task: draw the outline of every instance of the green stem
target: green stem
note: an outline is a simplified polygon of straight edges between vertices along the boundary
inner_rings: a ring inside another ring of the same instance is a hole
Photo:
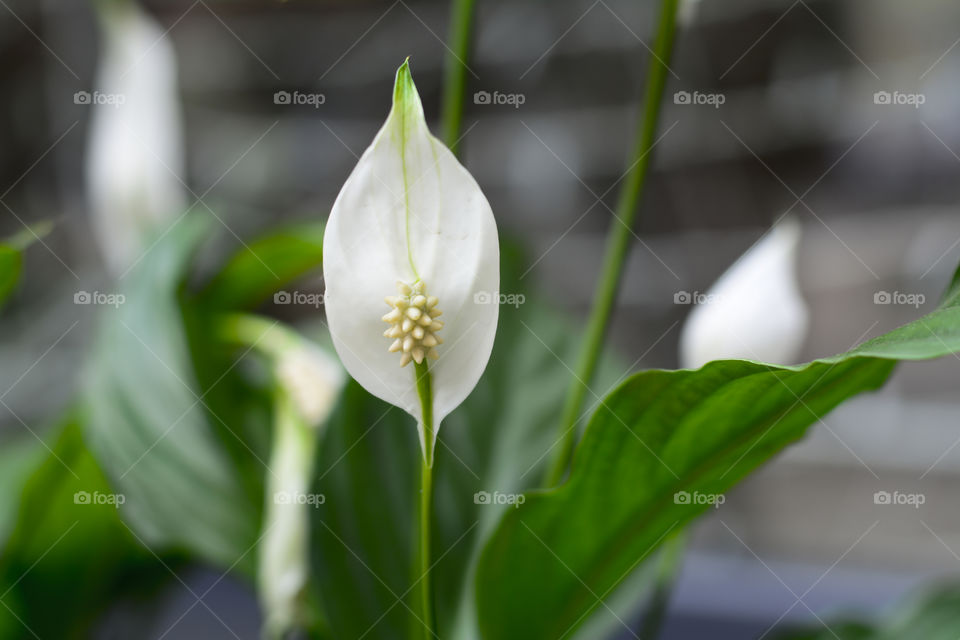
[[[467,67],[470,46],[475,0],[452,0],[449,34],[449,48],[445,61],[445,68],[442,110],[442,125],[443,141],[455,155],[459,155],[459,140],[464,108]]]
[[[681,565],[686,543],[686,535],[684,531],[665,541],[662,549],[653,593],[642,620],[639,637],[649,640],[656,640],[660,633],[666,614],[671,596]]]
[[[434,431],[431,375],[425,358],[423,362],[415,365],[415,372],[423,419],[421,425],[423,432],[423,455],[421,459],[421,479],[419,509],[419,560],[422,622],[424,626],[424,637],[429,640],[435,638],[435,628],[433,586],[431,571],[432,558],[431,547],[431,533],[433,502],[433,481],[432,472],[434,457]]]
[[[654,53],[649,63],[644,106],[630,167],[625,177],[616,210],[617,219],[611,220],[604,263],[597,287],[591,313],[577,362],[576,373],[567,395],[560,423],[562,442],[545,477],[545,486],[554,486],[562,480],[572,455],[576,440],[578,419],[586,392],[593,378],[612,310],[616,300],[624,264],[629,248],[632,229],[650,165],[652,147],[654,145],[662,99],[668,77],[675,30],[678,0],[662,0]]]

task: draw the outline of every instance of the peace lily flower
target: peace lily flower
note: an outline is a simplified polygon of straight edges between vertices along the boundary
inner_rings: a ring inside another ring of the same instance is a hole
[[[175,54],[169,39],[158,25],[133,2],[113,0],[98,2],[103,38],[103,49],[94,91],[77,95],[93,110],[86,162],[86,182],[94,231],[110,271],[119,277],[138,259],[144,247],[146,235],[164,222],[171,221],[185,210],[187,204],[183,188],[178,177],[184,174],[181,118],[179,113]]]
[[[691,300],[698,303],[687,318],[681,337],[681,365],[685,368],[697,368],[710,361],[721,359],[746,359],[775,364],[792,364],[799,355],[808,328],[808,310],[799,290],[796,274],[796,252],[802,230],[796,219],[788,218],[778,224],[719,278],[702,300]]]
[[[425,460],[430,461],[438,424],[467,397],[484,371],[492,348],[498,317],[499,249],[496,225],[490,206],[472,176],[427,128],[421,103],[406,61],[397,71],[390,115],[345,183],[333,207],[325,233],[323,270],[326,284],[326,313],[335,348],[349,374],[372,394],[409,412],[417,421]]]
[[[334,408],[345,380],[344,372],[334,357],[294,332],[247,317],[237,320],[237,325],[251,338],[256,338],[257,348],[270,358],[276,384],[273,441],[267,477],[265,516],[259,556],[258,589],[265,616],[264,638],[283,638],[288,631],[304,628],[310,615],[306,594],[309,572],[309,511],[320,503],[320,497],[310,492],[319,431],[326,423]]]

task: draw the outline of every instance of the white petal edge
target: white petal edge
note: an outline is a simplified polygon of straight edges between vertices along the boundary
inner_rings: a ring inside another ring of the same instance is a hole
[[[799,356],[809,323],[809,313],[799,289],[796,272],[796,254],[801,234],[799,222],[794,218],[785,218],[723,274],[710,289],[703,302],[692,309],[684,325],[680,341],[681,367],[695,369],[710,361],[722,359],[744,359],[775,364],[793,364]]]

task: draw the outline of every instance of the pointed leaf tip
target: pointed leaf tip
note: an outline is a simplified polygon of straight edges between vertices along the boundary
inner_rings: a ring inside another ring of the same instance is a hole
[[[409,65],[409,55],[396,72],[396,77],[393,98],[393,107],[398,110],[405,111],[413,110],[422,112],[422,108],[417,90],[413,80]]]

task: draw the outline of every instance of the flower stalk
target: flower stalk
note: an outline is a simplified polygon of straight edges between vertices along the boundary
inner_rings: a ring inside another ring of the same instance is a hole
[[[678,0],[662,0],[656,40],[648,69],[644,106],[631,164],[626,176],[616,209],[617,220],[611,222],[604,262],[576,367],[577,374],[571,382],[560,421],[561,443],[544,478],[544,486],[550,487],[559,483],[564,477],[576,444],[578,420],[586,392],[593,379],[614,304],[616,300],[632,231],[648,173],[658,124],[661,104],[668,77],[676,25]]]
[[[466,62],[469,56],[475,0],[452,0],[449,33],[450,48],[445,60],[445,68],[442,111],[443,116],[442,127],[442,139],[454,154],[459,156],[459,145],[466,92],[466,85],[468,68]]]

